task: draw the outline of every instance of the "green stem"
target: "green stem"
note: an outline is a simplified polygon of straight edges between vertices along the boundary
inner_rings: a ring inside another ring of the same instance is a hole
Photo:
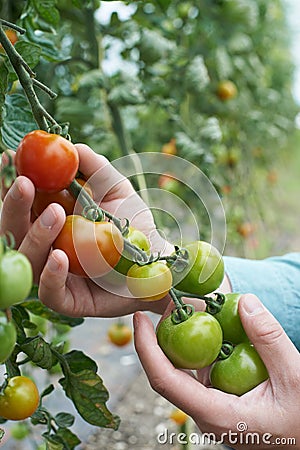
[[[123,233],[122,221],[118,218],[117,218],[107,211],[103,209],[96,203],[79,183],[74,179],[69,187],[70,191],[83,207],[87,212],[89,208],[90,209],[94,210],[96,213],[94,217],[94,220],[98,221],[103,219],[103,216],[105,216],[114,223],[115,226]],[[146,262],[151,260],[148,254],[125,238],[124,238],[124,250],[127,250],[132,257],[138,262],[139,261]]]
[[[16,50],[7,37],[1,25],[0,30],[0,41],[17,75],[21,85],[23,87],[24,91],[32,110],[33,115],[38,126],[41,130],[48,131],[48,119],[52,124],[56,124],[59,126],[53,118],[49,115],[41,104],[35,92],[34,87],[34,83],[33,78],[34,74],[21,56]],[[41,87],[42,83],[38,86]]]
[[[23,28],[19,27],[19,26],[4,19],[0,19],[0,21],[2,25],[7,27],[13,29],[21,34],[25,34],[26,32],[27,31]]]
[[[187,418],[187,421],[183,424],[178,427],[179,431],[184,437],[184,442],[181,443],[180,448],[183,450],[189,450],[190,448],[189,436],[190,434],[189,420]]]
[[[126,138],[123,124],[120,112],[118,106],[113,103],[108,101],[107,104],[109,108],[111,114],[112,120],[112,126],[118,140],[122,154],[125,156],[129,155],[130,153]]]

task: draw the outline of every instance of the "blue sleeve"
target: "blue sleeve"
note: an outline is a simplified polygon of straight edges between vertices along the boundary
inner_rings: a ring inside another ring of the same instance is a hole
[[[261,260],[251,260],[233,257],[224,257],[225,266],[225,270],[230,280],[233,292],[246,293],[253,293],[259,297],[264,304],[272,313],[281,324],[292,341],[300,350],[300,335],[299,331],[300,315],[300,253],[290,253],[283,256],[274,257]]]

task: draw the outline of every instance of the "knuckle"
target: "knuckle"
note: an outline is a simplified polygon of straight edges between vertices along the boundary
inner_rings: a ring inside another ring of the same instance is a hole
[[[284,335],[284,331],[282,327],[276,322],[273,322],[271,325],[269,322],[265,322],[261,324],[261,325],[258,336],[261,343],[270,345],[271,344],[276,344]]]
[[[44,240],[45,240],[38,231],[36,226],[32,226],[29,230],[26,237],[27,245],[30,247],[28,248],[32,247],[36,248],[37,247],[39,248]]]
[[[162,396],[165,397],[167,396],[167,384],[163,377],[157,375],[151,378],[150,380],[150,384],[153,390]]]

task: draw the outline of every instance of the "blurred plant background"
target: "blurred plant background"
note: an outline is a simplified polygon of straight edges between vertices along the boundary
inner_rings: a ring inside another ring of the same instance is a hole
[[[43,104],[59,122],[70,122],[70,132],[74,142],[84,142],[112,160],[134,152],[161,152],[187,159],[201,169],[213,183],[223,200],[227,221],[227,246],[224,253],[238,254],[250,257],[265,256],[272,250],[272,234],[268,230],[275,216],[278,221],[278,211],[270,212],[270,203],[279,181],[282,162],[289,153],[291,138],[295,131],[295,118],[299,109],[292,95],[292,86],[294,67],[291,51],[291,33],[286,18],[284,1],[246,0],[203,0],[200,7],[198,1],[160,0],[118,2],[67,0],[28,0],[0,1],[1,16],[24,27],[27,31],[17,42],[18,49],[35,68],[38,78],[59,94],[54,102],[41,93]],[[19,139],[31,128],[35,128],[21,91],[3,57],[1,63],[2,77],[7,76],[8,84],[2,82],[1,93],[3,106],[2,147],[15,147]],[[146,180],[148,185],[161,187],[177,194],[193,209],[194,196],[190,189],[168,176]],[[207,219],[201,209],[195,208],[196,219],[202,226],[203,238],[207,238]],[[170,225],[163,220],[160,224],[167,232]],[[4,103],[4,95],[8,89],[9,93]]]

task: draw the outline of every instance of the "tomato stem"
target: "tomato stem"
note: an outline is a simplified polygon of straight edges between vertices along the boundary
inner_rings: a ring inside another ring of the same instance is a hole
[[[7,27],[13,29],[21,34],[25,34],[26,32],[27,31],[23,28],[19,26],[4,19],[0,19],[0,22],[2,25]]]
[[[107,211],[103,209],[95,202],[81,185],[75,180],[73,180],[69,187],[69,189],[72,194],[80,203],[86,211],[90,211],[90,215],[85,216],[87,219],[95,221],[102,221],[104,216],[111,220],[118,229],[123,233],[122,219],[117,218]],[[132,257],[138,262],[145,263],[149,263],[152,261],[151,256],[149,258],[149,255],[141,249],[130,242],[130,241],[123,237],[124,241],[124,250],[127,250]],[[128,227],[127,222],[124,227]]]
[[[12,313],[10,308],[6,308],[5,311],[6,319],[7,317],[7,322],[10,322],[12,319]]]
[[[0,42],[7,55],[9,60],[11,63],[23,89],[30,105],[35,121],[41,130],[48,131],[49,127],[48,122],[53,125],[56,124],[59,128],[59,124],[55,120],[45,109],[40,102],[34,89],[34,84],[45,91],[50,95],[55,95],[51,90],[41,83],[35,80],[35,74],[26,62],[18,52],[8,38],[2,26],[3,25],[9,25],[0,19]],[[10,28],[15,28],[14,24],[9,24]],[[21,29],[16,31],[22,32],[24,30]]]

